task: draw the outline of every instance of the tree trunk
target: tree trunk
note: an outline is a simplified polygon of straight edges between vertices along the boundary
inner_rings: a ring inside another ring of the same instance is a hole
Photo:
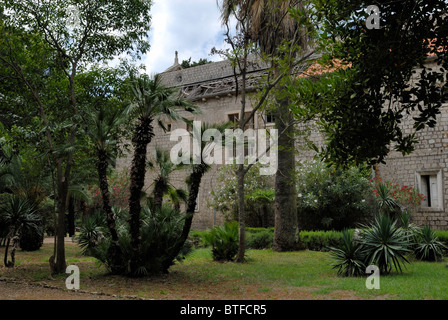
[[[245,179],[244,164],[239,164],[237,170],[237,185],[239,220],[239,241],[238,252],[236,258],[236,262],[244,262],[245,260],[246,241],[245,236],[245,215],[244,188],[244,177]]]
[[[53,274],[57,274],[64,273],[66,269],[65,248],[65,237],[66,233],[65,226],[65,215],[67,198],[68,188],[66,181],[61,181],[63,182],[58,183],[58,206],[57,227],[55,239],[56,256],[54,258],[55,261],[52,272]]]
[[[294,133],[293,116],[289,108],[288,98],[278,101],[278,106],[276,114],[276,127],[279,133],[278,142],[278,169],[275,178],[275,198],[274,205],[275,225],[273,250],[278,251],[285,251],[296,250],[298,243],[298,223],[296,198],[295,171],[295,156]]]
[[[129,206],[130,220],[129,218],[130,234],[131,238],[130,241],[132,253],[130,264],[130,273],[133,275],[140,265],[141,260],[140,255],[140,244],[141,240],[140,231],[141,220],[140,222],[141,203],[140,205],[141,194],[144,184],[146,170],[147,146],[151,141],[152,137],[154,136],[153,129],[151,124],[153,119],[149,118],[140,117],[132,141],[134,148],[134,152],[130,174],[130,191]]]
[[[69,197],[68,208],[67,222],[67,226],[69,237],[73,237],[75,233],[75,202],[73,197]]]
[[[190,175],[189,179],[189,186],[187,203],[186,208],[186,217],[182,231],[180,236],[179,241],[168,256],[163,265],[164,272],[167,272],[169,267],[171,266],[174,260],[184,245],[188,237],[191,227],[195,211],[199,190],[203,175],[206,173],[208,167],[205,164],[193,165],[193,171]]]
[[[153,203],[154,207],[155,210],[160,209],[161,209],[163,202],[163,192],[165,184],[161,179],[157,179],[154,187],[154,191],[153,193],[154,199]]]
[[[13,237],[13,243],[10,255],[11,255],[11,264],[10,262],[9,267],[14,267],[15,263],[15,253],[19,245],[20,239],[20,235],[18,234]]]
[[[109,187],[107,177],[107,170],[108,166],[107,159],[107,154],[105,150],[98,150],[98,158],[97,167],[99,179],[99,186],[102,194],[103,204],[103,209],[106,215],[106,220],[109,231],[111,235],[112,242],[108,254],[111,260],[111,266],[110,266],[112,273],[119,273],[122,271],[121,254],[121,250],[118,243],[119,239],[117,234],[115,220],[110,203],[110,198]]]
[[[9,267],[8,260],[8,251],[10,242],[10,238],[8,236],[5,249],[4,262],[5,267]]]

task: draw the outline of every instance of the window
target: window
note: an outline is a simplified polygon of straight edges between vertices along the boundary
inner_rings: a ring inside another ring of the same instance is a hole
[[[266,121],[266,123],[275,123],[275,115],[271,113],[266,113],[265,117]]]
[[[172,130],[172,124],[170,123],[166,125],[166,132],[171,132]]]
[[[228,114],[228,120],[234,124],[237,125],[239,120],[239,113],[230,113],[232,114]],[[253,129],[254,127],[254,117],[252,117],[248,122],[244,128],[245,130],[250,128]],[[245,112],[245,117],[246,119],[250,116],[251,112]]]
[[[442,175],[441,170],[433,170],[429,171],[422,171],[416,173],[418,191],[423,194],[426,198],[422,201],[421,208],[426,209],[430,208],[443,210],[443,200]]]
[[[240,141],[238,142],[234,142],[231,152],[226,156],[230,157],[232,155],[234,159],[237,157],[238,143],[244,143],[244,152],[243,156],[246,157],[251,156],[255,156],[256,149],[256,145],[255,135],[252,129],[254,128],[254,119],[253,116],[245,126],[243,131],[245,132],[243,136],[244,142]],[[239,113],[232,113],[227,115],[230,122],[234,123],[235,125],[234,129],[238,129],[237,124],[239,120]],[[251,112],[246,112],[244,117],[248,118]]]

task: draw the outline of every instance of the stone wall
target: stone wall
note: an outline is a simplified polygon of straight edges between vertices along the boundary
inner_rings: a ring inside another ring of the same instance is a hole
[[[447,212],[448,200],[448,104],[445,104],[434,128],[428,128],[418,133],[416,137],[420,141],[412,155],[403,156],[396,152],[391,152],[386,159],[386,164],[379,166],[380,173],[383,178],[392,180],[402,185],[407,185],[422,189],[425,177],[434,176],[435,186],[437,195],[438,207],[423,206],[412,218],[414,222],[420,225],[429,224],[432,228],[443,229],[448,229],[448,216]],[[206,86],[208,82],[232,77],[232,71],[227,62],[219,62],[187,69],[168,72],[161,74],[167,86],[182,88],[199,84]],[[228,114],[239,113],[240,105],[240,99],[235,97],[233,93],[227,92],[222,94],[195,99],[194,103],[202,111],[199,115],[184,114],[188,119],[211,123],[216,123],[228,121]],[[225,217],[208,207],[207,200],[210,196],[210,192],[216,188],[216,181],[218,165],[213,165],[203,179],[198,198],[198,205],[193,222],[193,229],[206,229],[222,223]],[[313,122],[306,124],[298,124],[298,131],[305,134],[298,137],[296,143],[298,160],[312,160],[315,153],[304,147],[305,136],[312,141],[320,148],[324,142],[323,136],[313,128]],[[169,150],[178,142],[170,140],[170,132],[165,133],[161,128],[155,125],[155,137],[147,149],[150,158],[157,146]],[[187,175],[187,171],[180,171],[173,174],[171,181],[174,186],[186,189],[185,179]],[[145,190],[149,194],[152,190],[153,172],[147,171]],[[117,160],[117,168],[130,167],[131,155]],[[402,124],[404,131],[411,134],[413,121],[410,115]],[[258,114],[254,123],[254,129],[267,127],[264,118]],[[180,128],[186,129],[186,124],[182,122],[171,123],[171,131]],[[250,100],[246,111],[250,111]],[[307,133],[307,128],[312,130]]]
[[[427,128],[416,134],[416,137],[419,141],[414,152],[409,155],[404,156],[400,153],[394,151],[390,153],[386,159],[386,164],[379,166],[380,173],[383,178],[392,180],[402,185],[406,185],[416,187],[420,192],[425,193],[424,187],[420,181],[422,176],[429,175],[439,176],[439,180],[434,183],[438,193],[438,206],[434,207],[422,206],[412,217],[415,223],[421,225],[428,225],[434,228],[448,230],[448,215],[447,211],[448,201],[448,104],[444,104],[442,108],[441,113],[437,118],[437,125],[433,128]],[[409,134],[412,129],[412,122],[409,115],[402,124]]]

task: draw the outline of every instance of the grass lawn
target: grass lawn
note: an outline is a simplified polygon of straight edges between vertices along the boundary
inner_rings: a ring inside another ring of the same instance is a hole
[[[448,299],[448,269],[445,262],[431,263],[412,260],[403,273],[380,277],[380,290],[370,290],[365,287],[366,278],[339,278],[329,265],[329,254],[324,252],[307,251],[279,253],[268,250],[247,250],[248,262],[243,264],[213,262],[210,249],[197,249],[183,262],[172,267],[169,274],[137,279],[108,275],[104,267],[98,265],[94,258],[82,256],[77,245],[72,243],[66,243],[66,256],[68,265],[73,264],[79,267],[81,275],[80,285],[82,290],[121,295],[132,295],[155,299],[236,299],[240,300],[251,299],[403,299]],[[11,278],[32,283],[47,284],[65,289],[66,273],[50,278],[49,273],[48,259],[52,253],[53,245],[45,244],[40,250],[35,252],[24,252],[19,250],[16,254],[16,267],[12,269],[0,267],[0,277]],[[3,261],[4,248],[0,248],[0,255]]]

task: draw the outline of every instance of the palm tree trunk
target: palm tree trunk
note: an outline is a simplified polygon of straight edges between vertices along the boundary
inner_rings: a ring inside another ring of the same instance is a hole
[[[102,195],[103,203],[103,209],[106,214],[106,220],[109,231],[111,235],[112,242],[108,253],[111,258],[111,269],[112,273],[119,273],[121,269],[121,250],[118,243],[119,239],[117,234],[115,220],[110,203],[110,198],[109,187],[107,177],[107,170],[108,166],[107,159],[107,154],[106,150],[98,150],[98,158],[97,167],[99,179],[99,184]]]
[[[275,178],[275,199],[274,204],[275,226],[273,250],[278,251],[289,251],[297,248],[298,230],[295,177],[295,155],[293,115],[289,109],[289,100],[286,98],[278,102],[276,118],[276,127],[279,133],[278,142],[279,147],[278,154],[278,169]]]
[[[140,117],[132,141],[134,148],[134,152],[130,174],[130,187],[129,210],[130,216],[129,223],[131,240],[130,241],[132,251],[132,255],[130,263],[130,271],[133,275],[140,265],[140,243],[141,239],[140,232],[140,222],[141,203],[140,205],[141,194],[144,184],[146,170],[147,146],[151,141],[153,136],[152,118]]]
[[[153,196],[154,194],[154,199],[153,203],[155,211],[156,210],[161,209],[163,202],[164,188],[165,184],[162,180],[158,179],[155,184],[154,189]]]
[[[207,170],[207,165],[203,164],[193,165],[193,171],[189,177],[189,186],[187,203],[186,208],[186,220],[185,218],[183,229],[178,242],[176,246],[172,249],[171,253],[164,262],[163,265],[164,272],[167,272],[169,267],[171,266],[174,260],[184,245],[188,237],[191,227],[194,215],[197,202],[197,198],[199,191],[200,185],[203,177]]]

